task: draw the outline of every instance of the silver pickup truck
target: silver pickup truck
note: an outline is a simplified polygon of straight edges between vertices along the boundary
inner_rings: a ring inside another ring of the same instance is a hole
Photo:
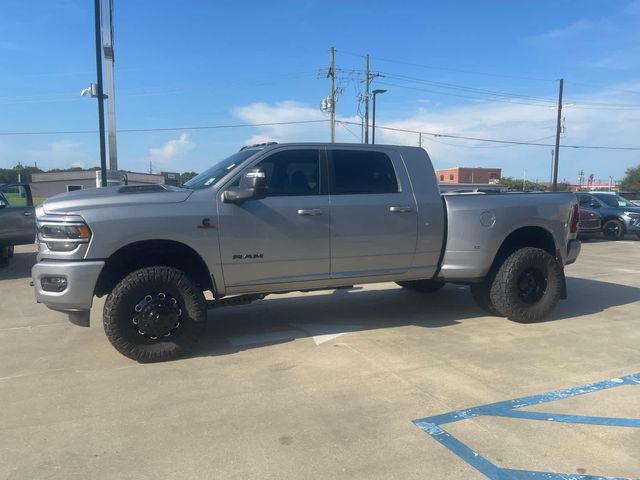
[[[571,193],[441,195],[428,154],[422,148],[378,145],[307,143],[302,144],[268,144],[243,148],[186,183],[183,188],[164,186],[126,186],[73,192],[53,197],[37,208],[39,255],[32,272],[36,300],[52,309],[67,312],[72,322],[87,326],[94,296],[108,295],[103,312],[104,331],[115,348],[128,357],[142,362],[161,361],[178,357],[193,346],[205,327],[208,306],[237,304],[259,299],[270,293],[332,289],[373,282],[396,282],[404,288],[433,293],[447,282],[470,284],[473,297],[486,312],[526,323],[544,318],[566,294],[564,265],[574,262],[579,254],[577,198]],[[205,291],[211,291],[213,300],[205,300]]]

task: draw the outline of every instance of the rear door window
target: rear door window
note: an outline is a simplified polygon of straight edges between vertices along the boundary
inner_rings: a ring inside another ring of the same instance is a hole
[[[331,193],[335,195],[360,194],[378,194],[399,193],[399,187],[393,164],[389,156],[382,152],[347,150],[330,150],[333,175]]]

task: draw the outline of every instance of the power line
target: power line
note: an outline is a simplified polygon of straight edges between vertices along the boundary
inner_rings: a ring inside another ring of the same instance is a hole
[[[524,76],[502,74],[461,69],[440,66],[430,65],[385,58],[374,56],[369,57],[378,61],[412,66],[427,69],[449,71],[468,74],[507,78],[524,80],[528,80],[544,82],[555,82],[558,80],[552,79],[547,79]],[[352,52],[337,49],[334,51],[350,55],[359,57],[363,57],[363,55]]]
[[[419,78],[406,75],[383,71],[378,72],[380,77],[387,77],[392,79],[410,83],[424,84],[440,88],[450,89],[482,95],[486,95],[536,101],[539,102],[544,102],[549,106],[555,106],[554,99],[534,96],[509,92],[491,90],[457,84],[436,81]],[[352,69],[335,69],[345,73],[362,73],[362,70]]]
[[[424,84],[440,88],[450,89],[482,95],[511,98],[541,102],[547,102],[549,107],[556,107],[554,99],[500,91],[496,91],[456,84],[428,80],[410,76],[381,71],[382,76],[404,81]],[[385,62],[428,68],[454,71],[473,74],[550,82],[554,82],[555,80],[509,75],[498,74],[423,65],[415,63],[381,58],[372,56],[370,58]],[[574,107],[580,109],[603,110],[633,110],[640,109],[640,104],[594,102],[590,101],[568,100],[567,103],[575,103]],[[572,81],[573,84],[591,86],[607,90],[640,95],[639,91],[617,89],[580,82]],[[476,98],[462,95],[435,91],[425,90],[434,93],[465,98]],[[340,52],[359,57],[364,56],[351,52],[336,50]],[[349,70],[353,72],[358,70]]]
[[[551,104],[531,103],[514,101],[501,98],[490,98],[473,96],[435,90],[404,85],[383,81],[378,81],[379,84],[419,91],[421,91],[443,95],[477,100],[481,100],[487,102],[496,102],[520,105],[534,106],[538,107],[549,108],[555,107],[555,105]]]
[[[118,130],[119,133],[171,131],[218,129],[233,128],[244,128],[285,125],[310,124],[329,122],[326,118],[318,120],[302,120],[298,121],[237,124],[180,127],[125,129]],[[447,138],[510,145],[519,145],[553,147],[555,145],[548,143],[539,143],[535,141],[527,141],[505,140],[440,133],[398,128],[380,125],[376,125],[376,128],[393,131],[426,135],[437,138]],[[21,132],[0,132],[0,136],[56,135],[77,134],[96,134],[98,130],[76,130],[74,131],[43,131]],[[640,151],[640,146],[620,146],[622,147],[595,145],[565,145],[560,148],[613,150],[632,151]],[[336,120],[336,124],[361,126],[361,123],[343,120]],[[480,145],[475,148],[482,148]]]
[[[481,95],[486,95],[509,99],[510,98],[523,101],[528,100],[539,103],[520,103],[532,105],[551,107],[556,108],[556,101],[550,98],[534,96],[509,92],[491,90],[444,82],[433,81],[405,75],[401,75],[382,71],[381,75],[385,77],[410,83],[415,83],[428,85],[440,88],[448,89]],[[608,110],[633,110],[640,109],[640,104],[599,102],[593,101],[567,100],[567,103],[573,103],[573,107],[581,109]],[[451,95],[451,94],[442,92],[442,94]]]
[[[516,141],[492,139],[476,137],[472,137],[452,134],[446,134],[413,130],[384,126],[376,125],[377,128],[393,131],[426,135],[437,137],[457,139],[479,141],[493,143],[519,145],[537,146],[554,147],[554,144],[522,141]],[[640,151],[640,146],[627,146],[623,147],[592,145],[568,145],[564,144],[559,146],[562,148],[587,149],[615,150],[634,151]],[[357,122],[341,121],[336,120],[337,123],[344,123],[352,125],[359,125]]]
[[[381,71],[380,73],[384,76],[395,79],[409,82],[420,83],[439,87],[476,93],[504,97],[509,97],[521,99],[527,99],[549,103],[554,103],[553,99],[522,94],[484,89],[480,88],[445,82],[434,81],[405,75]]]
[[[435,138],[431,138],[427,140],[429,141],[445,145],[463,148],[471,148],[475,149],[480,148],[485,149],[508,148],[513,147],[518,145],[507,144],[495,145],[466,145],[458,143],[452,143],[433,139]],[[548,139],[555,138],[555,135],[546,136],[538,138],[524,141],[524,142],[529,143],[533,143]]]
[[[275,122],[244,124],[213,125],[205,126],[176,127],[156,128],[124,129],[119,129],[117,133],[147,132],[170,131],[197,130],[215,129],[236,128],[244,128],[268,126],[290,125],[299,124],[307,124],[327,122],[327,119],[322,119],[318,120],[309,120],[281,122]],[[74,131],[42,131],[20,132],[0,132],[0,136],[16,136],[39,135],[88,134],[94,134],[99,132],[96,130],[76,130]]]

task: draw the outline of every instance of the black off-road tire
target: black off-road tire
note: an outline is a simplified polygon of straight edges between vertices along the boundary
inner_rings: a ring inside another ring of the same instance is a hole
[[[495,307],[492,302],[490,296],[491,282],[487,280],[480,283],[475,283],[470,285],[470,289],[473,299],[480,308],[490,315],[501,317],[503,316]]]
[[[527,247],[518,250],[511,254],[498,269],[490,288],[490,299],[496,310],[509,319],[523,323],[529,323],[539,321],[545,318],[556,305],[561,296],[564,282],[564,275],[562,267],[554,257],[544,250],[531,247]]]
[[[433,293],[439,290],[445,286],[445,282],[433,280],[414,280],[410,281],[395,282],[400,286],[406,289],[422,293]]]
[[[625,234],[625,228],[623,222],[617,219],[611,219],[606,221],[602,227],[603,234],[606,239],[615,241],[623,239]]]
[[[202,291],[184,272],[175,268],[163,266],[154,266],[138,270],[126,276],[109,295],[104,305],[103,318],[104,330],[111,344],[122,354],[141,363],[146,363],[172,360],[182,356],[192,348],[205,329],[207,316],[207,304]],[[176,300],[180,308],[179,325],[167,335],[155,338],[141,333],[133,322],[140,300],[161,294]]]

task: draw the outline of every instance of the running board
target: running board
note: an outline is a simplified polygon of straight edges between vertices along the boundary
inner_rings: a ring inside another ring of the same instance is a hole
[[[208,308],[218,308],[228,306],[241,305],[245,305],[264,298],[267,294],[246,294],[244,295],[240,295],[228,297],[224,297],[220,299],[207,301]]]

